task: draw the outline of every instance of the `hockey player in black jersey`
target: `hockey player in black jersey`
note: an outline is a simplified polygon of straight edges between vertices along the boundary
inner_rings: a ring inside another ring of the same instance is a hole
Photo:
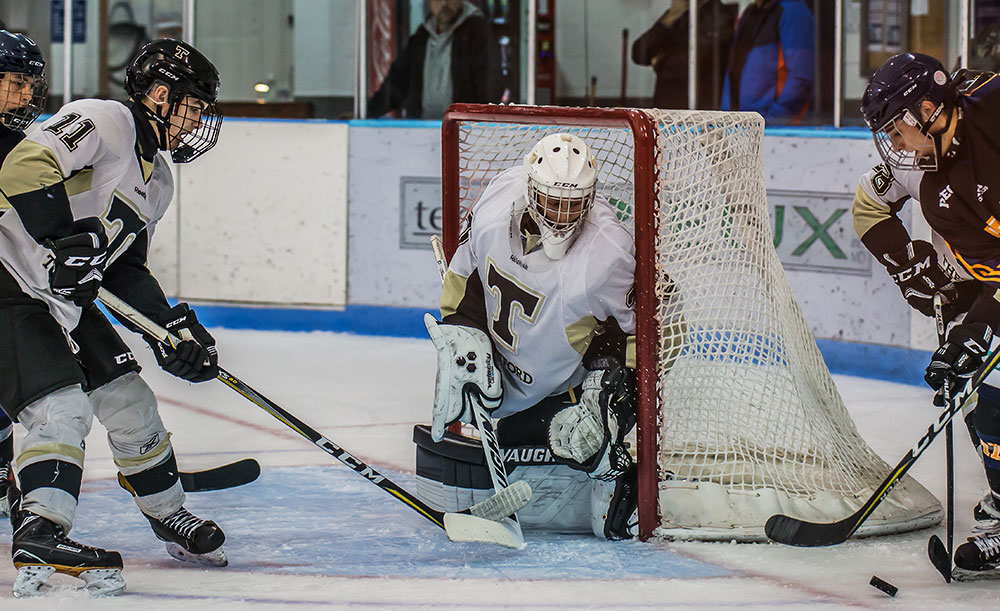
[[[929,315],[934,293],[941,293],[952,305],[951,317],[964,313],[964,318],[950,328],[945,342],[934,352],[924,378],[935,391],[948,384],[954,396],[981,364],[1000,325],[1000,166],[1000,78],[996,74],[961,72],[952,79],[937,59],[914,53],[894,56],[875,72],[863,96],[862,110],[884,163],[863,178],[854,205],[855,226],[866,247],[885,265],[910,305]],[[992,372],[980,387],[977,406],[968,418],[971,433],[983,459],[990,492],[973,510],[978,523],[969,540],[955,551],[956,572],[1000,578],[1000,372]],[[934,233],[935,247],[924,241],[912,241],[896,214],[909,196],[918,200],[923,214]]]
[[[42,113],[47,95],[47,85],[44,75],[45,63],[41,52],[36,43],[27,36],[0,30],[0,164],[14,146],[24,138],[23,131]],[[0,410],[0,517],[7,517],[9,509],[8,492],[15,482],[11,465],[13,458],[13,427],[10,419]],[[7,210],[0,204],[0,216]]]
[[[176,350],[147,337],[161,368],[192,383],[214,379],[218,371],[215,341],[185,303],[171,307],[145,264],[150,240],[173,195],[172,177],[160,151],[167,151],[176,164],[193,160],[214,146],[222,119],[215,105],[220,77],[211,62],[189,44],[163,38],[144,45],[126,71],[126,85],[131,101],[78,100],[67,105],[13,148],[0,165],[0,192],[11,209],[0,220],[0,328],[5,340],[0,345],[0,407],[28,429],[17,460],[21,494],[11,508],[13,529],[12,556],[19,573],[13,590],[17,597],[41,593],[50,574],[59,572],[81,577],[93,594],[114,594],[124,590],[119,553],[81,545],[69,539],[82,478],[84,441],[95,415],[107,430],[113,458],[144,516],[175,558],[225,566],[224,533],[215,523],[195,517],[183,507],[184,495],[168,433],[160,419],[154,394],[140,377],[134,356],[93,302],[102,285],[181,337]]]

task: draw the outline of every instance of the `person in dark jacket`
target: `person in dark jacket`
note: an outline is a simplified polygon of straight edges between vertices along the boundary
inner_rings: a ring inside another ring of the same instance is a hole
[[[725,81],[721,103],[721,110],[757,111],[769,122],[798,123],[809,109],[813,94],[815,46],[815,21],[810,9],[803,0],[755,0],[745,10],[738,23]]]
[[[647,31],[634,41],[632,48],[632,59],[635,64],[652,66],[656,74],[653,102],[654,108],[683,109],[688,107],[688,62],[689,0],[674,0],[671,5]],[[739,8],[734,4],[724,4],[719,0],[698,0],[698,26],[699,32],[697,109],[717,109],[721,93],[721,87]]]
[[[409,39],[405,51],[392,63],[388,75],[378,89],[367,102],[367,117],[377,118],[391,111],[401,111],[406,118],[441,118],[449,104],[456,102],[489,102],[488,84],[489,76],[489,36],[487,22],[481,11],[469,2],[461,0],[427,0],[431,14]]]

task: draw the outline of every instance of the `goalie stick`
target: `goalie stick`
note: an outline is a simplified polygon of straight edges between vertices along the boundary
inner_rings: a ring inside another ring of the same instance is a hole
[[[463,392],[463,401],[469,405],[472,413],[472,424],[478,431],[495,493],[500,494],[510,486],[492,420],[479,399],[478,389]],[[443,284],[447,268],[447,261],[441,239],[438,235],[431,235],[430,241],[440,277]],[[504,530],[512,540],[519,541],[521,546],[525,545],[520,524],[514,512],[500,520]]]
[[[444,530],[452,541],[491,543],[514,548],[523,547],[523,542],[512,538],[499,521],[524,506],[530,498],[530,486],[513,486],[505,490],[498,490],[494,496],[465,510],[455,513],[445,513],[434,509],[329,439],[225,370],[220,367],[217,378],[229,387],[277,419],[309,441]],[[99,290],[99,298],[103,304],[155,339],[175,347],[179,340],[147,317],[102,287]]]
[[[831,523],[815,523],[780,514],[772,515],[765,524],[765,532],[769,539],[786,545],[809,547],[834,545],[846,541],[861,525],[901,479],[954,415],[962,409],[967,399],[975,392],[986,377],[1000,362],[1000,346],[988,354],[983,364],[963,389],[942,411],[924,434],[893,469],[868,500],[853,514],[839,521]]]
[[[946,546],[935,533],[928,540],[928,556],[932,564],[942,576],[947,583],[951,583],[952,579],[954,528],[954,458],[953,435],[953,422],[949,421],[946,426],[946,526]],[[940,347],[946,340],[947,331],[943,313],[943,298],[940,293],[936,293],[933,298],[936,330]],[[944,402],[946,406],[951,404],[951,396],[949,384],[944,384],[941,389]]]

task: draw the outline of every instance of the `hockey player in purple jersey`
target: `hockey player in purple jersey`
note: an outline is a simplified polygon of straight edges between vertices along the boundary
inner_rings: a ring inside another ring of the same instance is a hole
[[[1000,325],[1000,161],[1000,77],[994,74],[962,71],[952,79],[938,60],[920,53],[895,55],[875,72],[863,96],[862,111],[884,163],[862,178],[854,206],[855,226],[865,246],[885,265],[910,305],[930,315],[933,295],[940,292],[951,304],[950,318],[964,314],[959,323],[952,326],[944,343],[934,352],[924,378],[935,391],[948,384],[954,395],[980,366]],[[970,538],[955,551],[956,573],[970,577],[1000,577],[1000,372],[993,372],[979,388],[978,402],[969,419],[970,431],[981,453],[990,491],[974,510],[977,523]],[[915,198],[933,232],[936,248],[925,241],[913,241],[895,214],[909,197]]]

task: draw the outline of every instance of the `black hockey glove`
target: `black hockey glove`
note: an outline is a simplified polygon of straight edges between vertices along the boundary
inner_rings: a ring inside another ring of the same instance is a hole
[[[941,389],[944,384],[948,383],[952,394],[959,391],[982,364],[984,358],[989,351],[993,333],[989,325],[979,322],[958,324],[950,332],[947,339],[933,354],[924,376],[926,383],[936,391]]]
[[[194,311],[185,303],[181,303],[155,317],[158,323],[181,340],[175,348],[150,337],[145,338],[152,348],[160,367],[169,373],[192,382],[201,382],[213,379],[219,374],[218,358],[214,339],[198,321]]]
[[[103,225],[100,220],[94,217],[89,217],[76,222],[74,226],[75,234],[62,238],[45,240],[44,246],[53,252],[47,262],[49,282],[51,291],[80,307],[84,307],[94,302],[101,284],[106,260],[108,243]]]
[[[882,255],[883,261],[891,277],[910,306],[929,318],[934,315],[933,304],[934,293],[941,293],[947,303],[957,298],[957,289],[955,284],[945,273],[939,263],[935,249],[930,243],[922,240],[915,240],[899,251]]]

